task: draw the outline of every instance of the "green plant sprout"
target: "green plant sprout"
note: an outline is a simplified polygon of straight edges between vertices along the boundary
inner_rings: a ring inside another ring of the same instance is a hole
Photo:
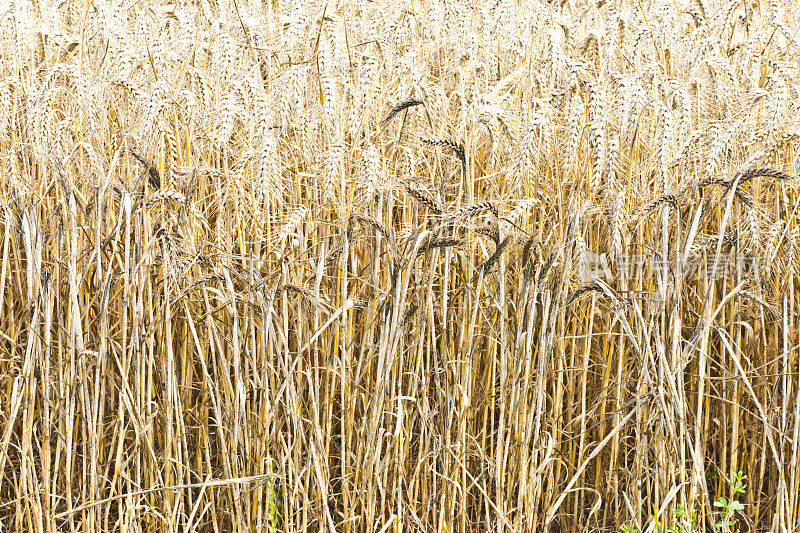
[[[714,523],[714,531],[720,533],[740,533],[736,523],[735,514],[746,507],[737,498],[737,494],[744,494],[747,486],[746,481],[747,477],[740,469],[728,482],[733,493],[730,499],[721,496],[713,503],[714,507],[722,509],[719,521]],[[687,510],[685,506],[681,505],[672,510],[675,524],[667,528],[666,533],[692,533],[696,526],[696,514]],[[639,533],[639,530],[628,525],[621,525],[621,533]],[[657,522],[656,531],[660,529]]]
[[[730,500],[724,497],[720,496],[713,506],[722,508],[722,516],[719,522],[714,523],[714,530],[725,533],[739,533],[734,516],[736,512],[744,509],[744,505],[735,498],[736,494],[744,494],[746,487],[745,481],[747,477],[742,471],[738,471],[729,482],[732,488],[733,494]]]
[[[690,513],[685,506],[681,505],[673,510],[673,515],[676,525],[672,526],[667,529],[667,533],[691,533],[694,529],[696,520],[696,516],[693,511]]]

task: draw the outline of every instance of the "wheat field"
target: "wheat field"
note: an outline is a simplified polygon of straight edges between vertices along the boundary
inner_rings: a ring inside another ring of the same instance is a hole
[[[489,0],[314,1],[245,0],[7,0],[0,10],[0,531],[64,531],[597,532],[800,531],[800,378],[798,321],[800,101],[800,9],[789,0]]]

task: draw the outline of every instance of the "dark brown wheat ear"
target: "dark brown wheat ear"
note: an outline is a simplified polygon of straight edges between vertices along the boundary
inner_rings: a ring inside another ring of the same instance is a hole
[[[405,190],[407,194],[419,203],[427,207],[430,212],[436,215],[440,215],[443,210],[440,204],[434,199],[429,197],[422,192],[414,188],[410,184],[407,185]]]
[[[776,169],[768,168],[757,168],[741,172],[727,183],[731,184],[739,176],[739,183],[744,183],[756,177],[766,177],[779,180],[789,181],[795,179],[795,177],[787,173]]]
[[[420,138],[421,142],[434,146],[440,146],[448,149],[454,153],[463,164],[464,164],[466,160],[465,149],[463,144],[451,140],[443,139],[436,139]]]
[[[144,167],[147,172],[149,184],[156,189],[160,189],[162,181],[161,176],[157,168],[152,165],[148,160],[134,149],[130,148],[129,150],[132,156]]]
[[[382,127],[389,123],[396,115],[402,111],[410,108],[415,106],[423,104],[423,101],[413,98],[409,98],[399,102],[392,107],[385,117],[381,120],[380,125]]]

